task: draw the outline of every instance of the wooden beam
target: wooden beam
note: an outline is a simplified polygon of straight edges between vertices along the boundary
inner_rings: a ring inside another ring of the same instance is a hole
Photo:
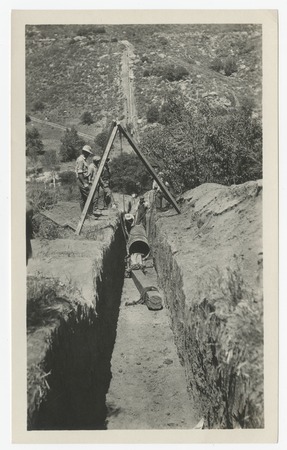
[[[114,122],[114,126],[111,129],[111,131],[109,139],[105,150],[101,159],[100,165],[95,178],[92,185],[88,196],[83,210],[81,216],[80,220],[76,229],[75,234],[78,235],[80,234],[82,227],[84,222],[91,202],[95,192],[98,184],[106,161],[110,151],[116,135],[118,128],[117,124],[118,123]]]
[[[178,213],[179,214],[180,214],[180,210],[175,200],[164,184],[157,175],[156,173],[146,158],[139,149],[128,132],[124,129],[120,123],[119,122],[117,123],[119,131],[123,133],[123,134],[127,140],[147,169],[148,171],[151,175],[156,181],[160,187],[162,191],[173,206]]]

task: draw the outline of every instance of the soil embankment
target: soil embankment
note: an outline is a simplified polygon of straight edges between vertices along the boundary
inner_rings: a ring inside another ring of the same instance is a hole
[[[152,216],[151,225],[151,239],[160,286],[165,292],[166,303],[171,316],[173,330],[178,351],[186,370],[186,376],[196,410],[205,418],[205,425],[214,428],[263,427],[263,321],[262,288],[262,183],[258,181],[230,187],[213,184],[206,184],[185,193],[181,200],[181,215],[177,215],[174,210]]]

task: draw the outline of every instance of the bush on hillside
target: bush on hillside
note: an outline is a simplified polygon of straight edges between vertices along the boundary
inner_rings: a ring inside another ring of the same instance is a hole
[[[66,129],[65,135],[64,136],[61,140],[62,145],[61,143],[60,152],[61,160],[65,162],[74,160],[80,155],[82,147],[85,145],[85,141],[80,137],[79,136],[74,126],[70,129]]]
[[[58,174],[60,180],[62,184],[69,185],[75,185],[76,183],[76,173],[73,171],[63,171]]]
[[[27,185],[27,198],[32,202],[34,214],[39,213],[41,210],[45,210],[50,208],[56,204],[58,200],[57,192],[53,189],[46,189],[44,183],[32,182]]]
[[[109,129],[107,128],[101,132],[96,136],[94,141],[96,148],[96,149],[103,150],[105,149],[109,136]]]
[[[172,82],[174,81],[178,81],[185,78],[185,77],[189,75],[189,73],[185,67],[181,66],[168,65],[162,68],[162,78]]]
[[[90,125],[94,123],[94,120],[91,113],[92,112],[86,111],[82,114],[81,119],[81,123],[83,124]]]
[[[163,105],[160,114],[160,125],[155,128],[145,130],[141,139],[143,147],[149,156],[158,161],[164,161],[165,175],[178,193],[195,187],[203,183],[209,182],[227,185],[243,183],[250,180],[260,179],[262,175],[262,123],[257,119],[253,119],[251,107],[242,107],[234,110],[227,115],[219,115],[218,111],[213,109],[206,103],[202,103],[197,111],[188,110],[185,105],[184,99],[173,95]]]
[[[154,66],[151,71],[151,74],[155,76],[162,77],[162,79],[167,80],[171,82],[176,81],[178,81],[185,78],[185,77],[189,75],[189,73],[186,68],[180,65],[179,66],[171,64],[167,64],[169,65],[161,66]]]
[[[106,33],[106,30],[104,26],[86,25],[82,25],[77,31],[77,35],[80,36],[87,36],[91,34],[101,34]]]
[[[223,61],[219,58],[215,58],[211,63],[209,67],[211,69],[217,72],[219,72],[224,69],[224,65]]]
[[[236,72],[237,72],[237,67],[235,59],[232,57],[228,57],[225,62],[224,65],[224,72],[226,76],[229,76]]]
[[[26,156],[28,156],[33,159],[36,159],[38,154],[39,155],[43,153],[44,146],[43,143],[41,139],[41,135],[36,127],[32,127],[31,129],[27,128],[26,131]]]
[[[150,189],[151,187],[151,178],[149,174],[146,170],[144,166],[136,155],[132,154],[123,154],[118,157],[113,159],[110,165],[111,169],[111,183],[113,191],[130,195],[134,193],[140,194]]]
[[[52,149],[53,150],[46,151],[43,157],[43,159],[42,161],[44,166],[49,170],[50,170],[54,171],[59,169],[60,160],[56,150]]]
[[[40,102],[39,100],[34,102],[32,107],[33,111],[37,112],[38,111],[42,112],[45,108],[45,104],[41,101]]]
[[[162,36],[161,35],[158,39],[159,43],[163,46],[166,46],[168,43],[168,39],[166,37]]]
[[[29,115],[27,113],[25,119],[26,124],[32,121],[31,120],[31,119]]]
[[[143,77],[149,77],[151,74],[149,70],[147,69],[146,68],[143,72]]]
[[[151,105],[147,111],[146,118],[147,116],[147,122],[149,123],[153,123],[158,122],[159,118],[159,111],[157,106],[153,105],[152,106]]]

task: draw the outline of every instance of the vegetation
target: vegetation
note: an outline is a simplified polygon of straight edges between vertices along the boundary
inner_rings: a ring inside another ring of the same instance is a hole
[[[66,129],[65,135],[61,141],[60,153],[62,162],[63,161],[71,161],[75,159],[80,155],[82,147],[85,145],[85,141],[80,137],[79,136],[74,126],[70,129]]]
[[[27,327],[28,333],[32,332],[38,327],[47,325],[51,326],[51,321],[58,322],[61,316],[60,312],[66,311],[66,313],[76,308],[77,302],[81,299],[81,294],[77,288],[70,282],[63,284],[56,278],[50,278],[38,275],[36,276],[27,276]],[[34,418],[42,403],[46,398],[50,387],[48,381],[49,372],[45,371],[44,362],[40,364],[33,364],[28,368],[27,379],[27,389],[28,411],[27,423],[28,429],[32,428]],[[47,345],[51,345],[50,341]]]
[[[41,135],[36,127],[31,127],[33,128],[27,128],[26,131],[26,156],[29,156],[34,162],[37,160],[37,156],[43,153],[43,149],[44,147],[43,143],[41,139]]]
[[[237,72],[237,66],[234,58],[232,57],[228,57],[225,62],[224,67],[224,72],[226,76],[230,76],[231,75],[235,72]]]
[[[104,26],[92,25],[82,25],[77,31],[77,35],[82,36],[86,36],[94,34],[104,34],[106,31]]]
[[[139,194],[144,192],[151,188],[151,177],[140,162],[137,156],[132,154],[125,154],[113,159],[110,165],[111,167],[111,179],[112,189],[116,192],[120,192],[131,195],[131,194],[135,193]]]
[[[98,133],[94,140],[94,145],[95,151],[97,151],[102,152],[106,147],[110,134],[111,129],[109,127],[105,127],[102,132]]]
[[[237,72],[237,65],[234,57],[230,56],[223,60],[218,57],[214,59],[211,63],[209,67],[213,70],[217,72],[223,72],[226,76],[230,76],[231,75],[235,72]]]
[[[52,149],[50,150],[45,152],[43,156],[42,160],[44,167],[53,172],[59,170],[60,166],[60,160],[56,150]]]
[[[92,112],[86,111],[82,114],[81,119],[81,123],[83,124],[90,125],[94,123],[94,120],[91,113]]]
[[[50,208],[57,203],[58,199],[57,191],[53,189],[47,189],[44,183],[36,182],[31,182],[27,184],[27,198],[32,202],[34,214],[39,212]]]
[[[263,397],[263,299],[247,289],[242,278],[240,266],[233,268],[228,268],[224,274],[217,269],[203,277],[199,285],[202,300],[192,307],[190,316],[191,320],[188,347],[190,351],[189,359],[191,366],[193,381],[191,385],[192,394],[200,406],[209,428],[264,428]]]
[[[37,112],[38,111],[42,112],[43,110],[44,112],[45,107],[44,103],[41,101],[38,100],[33,103],[33,108],[32,106],[33,111]]]
[[[224,110],[215,110],[206,103],[202,102],[198,109],[187,109],[180,94],[173,92],[167,98],[160,111],[160,125],[151,129],[146,129],[142,136],[142,145],[148,155],[156,160],[165,162],[163,170],[165,178],[172,184],[177,193],[193,188],[205,182],[219,183],[224,185],[239,184],[251,180],[261,179],[262,175],[262,129],[261,122],[257,119],[252,118],[252,103],[247,101],[238,109],[226,114]]]
[[[147,112],[147,122],[149,123],[153,123],[158,122],[159,118],[159,111],[157,106],[153,105],[151,106],[150,106]]]

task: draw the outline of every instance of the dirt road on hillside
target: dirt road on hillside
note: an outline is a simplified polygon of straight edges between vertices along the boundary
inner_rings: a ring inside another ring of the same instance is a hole
[[[134,75],[132,67],[132,59],[134,58],[133,45],[128,42],[125,39],[122,43],[125,47],[122,57],[122,65],[121,78],[122,88],[124,99],[124,108],[125,122],[125,126],[131,126],[131,133],[134,137],[136,135],[137,127],[137,121],[136,108],[134,94]]]

